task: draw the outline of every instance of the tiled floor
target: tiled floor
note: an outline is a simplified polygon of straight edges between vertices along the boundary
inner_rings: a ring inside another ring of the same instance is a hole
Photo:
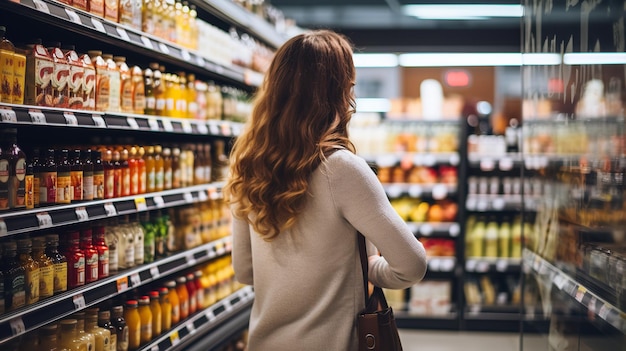
[[[475,332],[416,330],[400,329],[400,335],[404,351],[483,351],[487,350],[496,351],[519,351],[520,335],[517,333],[495,333]]]

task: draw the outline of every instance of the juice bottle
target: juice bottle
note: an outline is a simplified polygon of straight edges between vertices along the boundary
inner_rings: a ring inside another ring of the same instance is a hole
[[[133,112],[137,114],[144,114],[146,107],[146,92],[143,74],[143,72],[140,67],[135,65],[131,70],[132,91],[133,101]]]
[[[207,143],[203,145],[204,151],[204,178],[206,182],[211,182],[212,176],[212,163],[211,144]]]
[[[53,265],[53,291],[54,295],[67,291],[68,279],[68,265],[66,257],[58,251],[59,237],[57,234],[46,235],[46,255],[51,258]]]
[[[172,149],[172,188],[176,189],[182,187],[182,169],[180,161],[180,150],[177,146]]]
[[[165,39],[171,42],[175,43],[177,42],[176,31],[176,23],[175,0],[165,0],[161,2],[164,4],[163,16],[163,20],[165,31]]]
[[[126,58],[121,56],[114,56],[113,59],[117,66],[120,76],[120,108],[122,112],[130,113],[134,113],[133,104],[133,89],[132,74],[129,67],[126,63]]]
[[[193,273],[190,273],[186,275],[186,286],[188,294],[189,302],[189,315],[190,315],[196,312],[198,308],[197,299],[197,292],[196,288],[195,277]]]
[[[74,230],[65,235],[69,245],[65,254],[67,261],[67,276],[68,288],[71,289],[85,285],[85,256],[83,252],[80,248],[80,235],[78,231]]]
[[[81,160],[83,168],[83,192],[82,196],[83,200],[88,201],[93,200],[94,194],[94,165],[92,159],[92,153],[91,149],[85,149],[80,151]]]
[[[15,49],[13,56],[13,73],[12,96],[12,104],[23,104],[25,96],[25,88],[26,58],[25,51],[20,49]]]
[[[41,167],[40,178],[40,202],[42,206],[56,204],[57,182],[57,167],[55,159],[55,149],[48,149],[46,153],[46,157]]]
[[[187,47],[187,36],[186,29],[184,25],[185,20],[183,16],[183,6],[180,0],[176,0],[175,3],[175,16],[174,14],[175,25],[176,41],[179,45],[183,47]],[[187,16],[188,14],[188,8],[187,6]]]
[[[152,316],[152,333],[153,337],[159,336],[162,332],[162,313],[160,301],[160,294],[158,290],[154,290],[149,292],[150,302],[150,308]]]
[[[98,326],[98,308],[91,308],[86,310],[85,311],[85,331],[90,334],[94,335],[95,341],[94,347],[94,351],[106,351],[110,350],[110,342],[111,332],[107,329]]]
[[[172,322],[172,306],[169,299],[169,289],[166,287],[160,287],[158,293],[159,291],[159,300],[161,311],[161,325],[162,331],[167,331],[171,328]]]
[[[160,116],[165,116],[166,107],[165,92],[165,86],[163,80],[163,75],[161,71],[158,63],[150,63],[150,68],[153,73],[153,92],[155,100],[155,115]]]
[[[96,151],[92,151],[93,171],[93,200],[100,200],[104,199],[105,191],[105,183],[104,164],[101,155],[101,151],[94,150]]]
[[[53,59],[54,65],[54,72],[51,79],[52,89],[53,105],[54,107],[65,108],[69,107],[69,87],[68,83],[70,75],[70,67],[58,42],[53,42],[48,49]]]
[[[97,80],[96,69],[89,54],[85,54],[79,57],[79,61],[83,68],[82,92],[82,97],[83,109],[88,110],[94,110],[96,107],[96,88]]]
[[[182,320],[186,319],[189,315],[189,296],[186,285],[186,280],[185,276],[179,276],[176,280],[176,289],[179,300],[180,310],[180,319]]]
[[[118,256],[118,264],[119,268],[131,268],[135,266],[136,258],[138,252],[136,252],[135,237],[135,233],[131,227],[129,220],[129,216],[127,215],[121,218],[119,222],[120,224],[119,226],[122,236],[119,243],[120,245],[120,249],[118,249],[118,255],[124,255],[122,256]],[[143,253],[143,245],[141,245],[141,253]]]
[[[138,189],[140,194],[146,193],[147,189],[147,171],[144,156],[145,158],[145,151],[144,147],[139,147],[136,160],[137,164],[139,184]]]
[[[186,118],[196,118],[198,111],[196,83],[195,74],[189,74],[187,77],[186,102],[187,100],[187,113]]]
[[[108,64],[102,56],[102,51],[93,50],[87,52],[95,68],[96,77],[95,94],[95,110],[102,112],[109,110],[110,103],[111,87],[110,76],[108,70]]]
[[[178,93],[179,86],[178,85],[178,77],[174,74],[167,73],[163,75],[164,90],[165,102],[165,108],[164,115],[171,117],[177,117],[176,105],[176,101]]]
[[[142,31],[149,34],[155,35],[155,29],[156,25],[155,18],[155,10],[154,6],[156,1],[149,0],[144,2],[142,13],[142,19],[141,23],[142,27]]]
[[[207,95],[208,87],[207,83],[200,81],[196,81],[194,86],[196,95],[196,102],[195,100],[196,108],[196,114],[192,117],[199,120],[203,120],[203,121],[207,119]]]
[[[98,311],[98,326],[109,331],[110,335],[109,340],[109,351],[117,351],[117,334],[116,329],[113,325],[111,321],[111,313],[107,309],[102,311]]]
[[[75,319],[64,319],[59,322],[60,328],[59,339],[58,344],[59,348],[72,351],[88,351],[87,344],[85,341],[81,340],[78,334],[78,321]]]
[[[68,107],[74,109],[84,109],[83,98],[84,97],[83,90],[83,82],[85,71],[85,69],[73,45],[64,46],[64,54],[69,67],[68,86]]]
[[[110,149],[106,149],[105,155],[103,159],[104,177],[104,198],[107,199],[114,198],[115,190],[115,181],[114,170],[113,157],[113,153]]]
[[[102,225],[98,225],[93,227],[93,247],[97,250],[98,256],[98,275],[99,279],[101,279],[109,276],[109,257],[110,253],[105,238],[105,227]]]
[[[117,65],[113,59],[113,55],[109,54],[103,54],[102,57],[106,61],[107,65],[107,70],[109,77],[110,84],[109,101],[109,110],[107,111],[117,112],[121,110],[121,79],[120,72]]]
[[[162,148],[159,144],[154,147],[154,156],[155,178],[155,191],[164,191],[164,161],[162,155]]]
[[[25,203],[25,209],[34,209],[34,193],[35,195],[34,186],[34,161],[31,157],[26,164],[26,170],[24,182],[25,195],[24,199]]]
[[[128,150],[125,146],[120,152],[120,161],[119,161],[121,172],[121,196],[129,196],[131,193],[131,179],[129,163],[129,154]]]
[[[117,219],[109,219],[105,228],[105,243],[108,248],[108,269],[109,273],[115,274],[118,270],[119,266],[118,246],[119,240],[117,224]]]
[[[153,334],[152,326],[153,324],[153,317],[151,308],[150,303],[150,296],[141,296],[138,301],[139,304],[138,311],[140,318],[140,343],[143,344],[149,343],[152,338]]]
[[[20,265],[24,268],[25,278],[25,301],[26,305],[29,305],[39,301],[39,295],[40,275],[39,264],[31,257],[32,249],[32,243],[31,239],[19,239],[17,242],[17,252],[19,256]]]
[[[38,330],[40,331],[39,336],[39,350],[46,351],[54,351],[58,350],[58,340],[57,336],[58,330],[57,324],[53,323],[42,327]]]
[[[52,57],[46,48],[41,44],[41,40],[39,40],[28,46],[26,62],[25,90],[25,104],[41,106],[53,106],[52,87],[51,82],[54,71],[54,63]]]
[[[85,330],[85,312],[76,312],[71,316],[76,319],[77,323],[78,337],[87,344],[87,350],[94,350],[96,342],[95,334],[90,333]]]
[[[105,5],[104,0],[89,0],[89,11],[93,14],[100,17],[105,17]]]
[[[113,177],[114,185],[113,198],[122,197],[122,174],[121,157],[119,151],[116,150],[112,152],[112,160],[111,162],[113,166]]]
[[[111,321],[116,330],[117,340],[117,351],[129,351],[130,336],[129,329],[124,316],[124,308],[121,306],[114,306],[111,311],[112,319]]]
[[[26,166],[26,155],[17,144],[17,128],[9,128],[3,130],[0,134],[2,149],[3,159],[8,161],[8,207],[14,209],[21,208],[25,208],[25,188]],[[0,166],[1,169],[7,166]]]
[[[162,152],[164,181],[164,189],[167,190],[172,189],[173,185],[172,180],[173,182],[172,175],[172,164],[171,149],[168,147],[164,147]]]
[[[133,237],[134,249],[134,264],[139,265],[144,264],[145,260],[145,245],[146,247],[144,230],[139,221],[138,214],[135,214],[135,216],[129,224],[129,229],[132,233]]]
[[[98,250],[93,246],[92,242],[93,232],[91,228],[86,228],[80,231],[80,248],[85,258],[85,283],[89,283],[99,280],[99,271],[98,267],[99,257]]]
[[[56,204],[69,204],[71,201],[71,173],[69,159],[69,151],[66,149],[62,149],[57,162],[57,189]]]
[[[137,158],[137,147],[134,146],[130,148],[130,153],[128,159],[129,178],[130,188],[130,194],[133,195],[139,194],[139,166]]]
[[[153,9],[153,20],[155,25],[153,34],[158,37],[163,39],[166,38],[167,26],[165,19],[165,0],[154,0]]]
[[[104,0],[104,18],[110,20],[114,22],[118,22],[119,20],[119,0]]]
[[[154,87],[153,72],[151,68],[146,68],[143,72],[144,81],[145,97],[145,108],[144,113],[147,115],[156,115],[156,101],[154,93]],[[152,1],[148,2],[152,4]]]
[[[38,147],[34,148],[33,149],[31,158],[33,167],[33,203],[34,207],[40,207],[40,186],[41,172],[42,162],[40,150]]]
[[[205,303],[204,294],[204,287],[202,283],[202,281],[203,275],[201,270],[196,270],[194,273],[196,294],[197,306],[198,310],[203,309],[207,307]]]
[[[175,97],[176,101],[176,105],[175,109],[176,113],[175,116],[180,118],[184,118],[188,117],[188,101],[187,80],[185,72],[178,72],[178,88],[176,89],[176,93]]]
[[[14,65],[13,61],[14,57],[15,49],[14,45],[5,37],[6,27],[0,25],[0,102],[5,103],[12,103],[12,96],[13,70]]]
[[[126,322],[128,329],[128,350],[136,350],[140,347],[141,343],[141,319],[140,315],[138,311],[138,300],[128,300],[125,305],[124,312],[124,319]]]
[[[83,202],[84,186],[84,173],[83,168],[84,166],[81,159],[81,149],[76,149],[72,151],[70,162],[71,191],[72,202]]]
[[[165,286],[168,290],[168,294],[169,302],[171,306],[171,325],[177,324],[181,319],[181,315],[180,302],[177,291],[176,286],[176,282],[173,280],[165,282]]]
[[[46,241],[45,237],[36,237],[32,239],[32,256],[39,266],[39,297],[42,299],[53,296],[54,292],[54,264],[51,258],[47,256],[45,252],[46,246]]]
[[[11,240],[3,243],[3,262],[2,266],[4,279],[4,300],[5,311],[12,311],[24,306],[26,302],[25,282],[26,278],[26,272],[24,267],[20,264],[17,252],[17,243],[13,240]]]
[[[198,47],[199,34],[199,30],[197,20],[197,10],[195,5],[191,3],[190,7],[189,18],[189,29],[190,45],[190,49],[196,50]]]
[[[154,146],[148,146],[146,154],[144,158],[146,167],[147,182],[146,187],[146,192],[152,192],[156,191],[156,168],[154,156]]]
[[[509,221],[505,220],[500,224],[500,228],[498,234],[499,249],[499,253],[500,257],[511,257],[511,229]]]
[[[489,223],[488,223],[485,231],[484,240],[485,245],[484,254],[487,257],[498,257],[498,223],[491,219]]]

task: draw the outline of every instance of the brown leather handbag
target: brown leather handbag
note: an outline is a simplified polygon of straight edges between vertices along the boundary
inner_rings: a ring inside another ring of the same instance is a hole
[[[364,288],[366,307],[357,317],[357,330],[359,345],[359,351],[402,351],[402,347],[392,308],[388,306],[384,293],[380,287],[374,286],[373,292],[370,297],[368,293],[368,266],[367,255],[364,235],[357,233],[358,238],[361,263],[363,274]]]

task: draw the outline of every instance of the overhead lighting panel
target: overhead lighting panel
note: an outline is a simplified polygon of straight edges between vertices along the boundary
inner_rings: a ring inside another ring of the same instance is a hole
[[[390,54],[381,53],[379,54],[373,54],[362,53],[360,54],[354,54],[353,58],[355,66],[359,68],[372,67],[394,67],[398,66],[398,56],[395,54],[388,53]]]
[[[503,17],[522,18],[524,10],[522,5],[510,4],[424,4],[422,5],[406,5],[402,6],[402,10],[403,14],[416,17],[421,19],[444,20],[484,20],[497,17]]]

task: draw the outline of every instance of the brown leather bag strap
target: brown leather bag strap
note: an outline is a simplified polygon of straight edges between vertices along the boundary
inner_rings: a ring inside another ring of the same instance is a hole
[[[366,306],[368,301],[369,296],[368,289],[368,262],[366,246],[365,237],[359,232],[357,232],[357,239],[359,246],[360,260],[362,269],[363,279],[363,283],[365,300]]]

